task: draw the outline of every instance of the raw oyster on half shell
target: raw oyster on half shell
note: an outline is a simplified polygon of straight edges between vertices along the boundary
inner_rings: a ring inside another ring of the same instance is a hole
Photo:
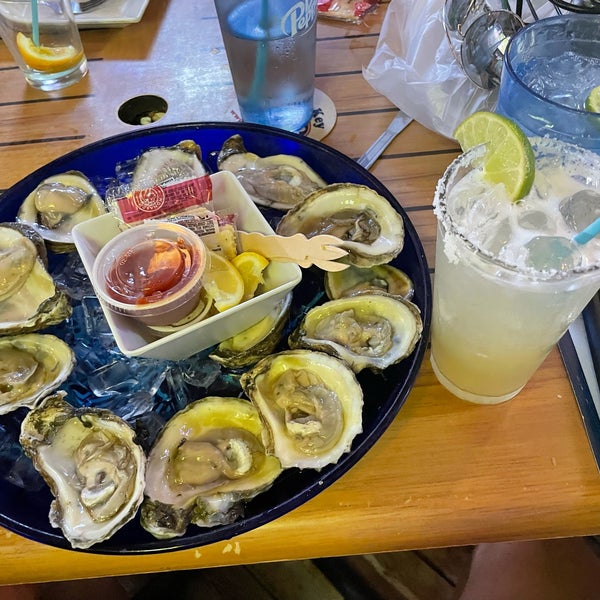
[[[34,331],[61,322],[71,314],[71,305],[65,293],[57,288],[52,277],[47,271],[45,250],[40,253],[39,246],[44,247],[43,240],[31,227],[23,224],[2,223],[0,227],[0,335],[11,335]]]
[[[384,293],[410,300],[414,293],[414,284],[405,272],[389,264],[384,264],[363,268],[352,265],[342,271],[331,271],[325,273],[324,282],[325,290],[329,299],[333,300],[338,298],[366,293]]]
[[[194,402],[173,416],[163,429],[149,454],[144,501],[141,512],[141,525],[159,540],[183,535],[190,523],[205,527],[228,523],[238,518],[242,512],[243,503],[269,487],[283,469],[276,457],[267,455],[261,439],[263,427],[256,408],[247,400],[211,396]]]
[[[289,337],[290,348],[308,348],[322,351],[342,359],[357,373],[366,368],[376,371],[380,371],[408,356],[414,349],[421,335],[423,327],[419,309],[413,304],[400,298],[384,294],[362,294],[330,301],[309,310],[299,325]]]
[[[24,450],[49,486],[55,498],[51,504],[49,515],[51,526],[60,528],[72,547],[84,549],[109,538],[135,515],[143,498],[145,458],[142,448],[134,442],[134,432],[127,423],[108,410],[89,408],[75,408],[65,401],[63,391],[48,397],[25,417],[21,427],[20,442]]]
[[[350,450],[353,439],[362,429],[363,392],[352,370],[342,361],[325,353],[307,350],[288,350],[264,358],[242,376],[240,381],[245,392],[257,408],[265,424],[264,441],[267,450],[278,458],[284,468],[292,467],[320,469],[329,464],[336,463],[342,455]]]
[[[300,232],[310,238],[319,234],[328,234],[342,239],[340,246],[349,253],[343,260],[359,267],[366,267],[389,262],[401,252],[404,244],[404,221],[388,200],[367,186],[349,183],[337,183],[313,192],[300,203],[284,215],[277,226],[276,232],[287,237]]]
[[[285,211],[299,203],[314,190],[324,187],[326,183],[306,162],[297,156],[281,154],[262,157],[247,151],[240,135],[236,134],[225,141],[218,155],[217,164],[219,170],[225,170],[233,172],[255,203]]]
[[[200,146],[191,140],[184,140],[173,146],[169,147],[158,147],[147,150],[140,155],[136,162],[131,181],[131,190],[137,190],[151,188],[155,186],[165,186],[176,182],[203,176],[207,174],[206,169],[202,163]]]
[[[4,414],[21,407],[33,407],[42,398],[60,386],[67,378],[71,372],[75,362],[75,356],[68,344],[53,335],[32,333],[15,336],[0,337],[0,414]]]
[[[87,177],[78,171],[70,171],[65,173],[54,175],[41,182],[27,197],[19,209],[17,216],[17,221],[28,224],[35,228],[46,242],[51,250],[55,252],[72,252],[75,248],[71,233],[74,226],[89,219],[99,216],[107,212],[103,200]]]

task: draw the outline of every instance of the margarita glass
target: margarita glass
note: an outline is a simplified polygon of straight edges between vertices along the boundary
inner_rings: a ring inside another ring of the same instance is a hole
[[[600,287],[600,240],[594,239],[582,247],[571,241],[574,235],[596,219],[600,208],[600,156],[579,147],[551,139],[534,138],[532,145],[536,156],[536,173],[532,192],[518,203],[508,200],[503,184],[490,184],[483,179],[481,165],[484,148],[479,146],[462,155],[449,166],[437,187],[434,203],[438,224],[432,327],[431,362],[439,381],[456,396],[472,402],[494,404],[513,398],[521,390],[552,348]]]

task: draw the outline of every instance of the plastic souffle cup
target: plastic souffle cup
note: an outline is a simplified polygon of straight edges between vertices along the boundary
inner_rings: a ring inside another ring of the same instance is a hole
[[[511,39],[506,49],[496,111],[517,122],[529,136],[548,136],[579,145],[600,154],[600,114],[585,110],[585,102],[591,90],[600,84],[600,15],[584,14],[568,14],[537,20],[517,32]]]
[[[600,287],[600,240],[595,238],[579,249],[570,247],[573,235],[596,218],[596,207],[600,205],[600,156],[581,148],[555,140],[536,138],[532,140],[536,158],[536,176],[532,192],[519,203],[511,203],[500,184],[495,186],[483,180],[478,162],[483,148],[475,148],[455,159],[437,185],[434,207],[438,221],[432,323],[431,362],[438,381],[457,397],[476,403],[495,404],[512,398],[522,389],[553,347]],[[535,253],[538,238],[547,238],[548,255]],[[553,244],[561,240],[569,250],[560,260]]]
[[[178,322],[195,309],[199,301],[203,275],[207,258],[207,251],[199,236],[186,227],[173,223],[158,222],[139,225],[118,234],[101,249],[94,262],[91,277],[94,288],[101,302],[111,311],[134,318],[147,325],[168,325]]]

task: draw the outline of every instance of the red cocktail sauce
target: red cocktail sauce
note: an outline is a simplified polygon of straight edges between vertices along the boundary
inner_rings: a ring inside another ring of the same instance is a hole
[[[152,303],[165,299],[186,285],[190,279],[190,273],[195,271],[192,267],[194,260],[194,249],[181,238],[174,241],[160,239],[146,240],[136,244],[119,255],[106,275],[107,294],[112,298],[123,303],[140,305]]]

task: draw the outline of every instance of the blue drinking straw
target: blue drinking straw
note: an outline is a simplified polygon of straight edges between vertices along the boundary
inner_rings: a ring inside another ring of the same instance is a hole
[[[38,7],[37,0],[31,0],[31,7],[32,29],[32,39],[35,46],[39,46],[39,34],[38,11]]]
[[[259,23],[259,27],[264,33],[265,39],[259,40],[257,51],[253,81],[249,94],[250,103],[255,106],[258,95],[264,86],[266,67],[267,42],[266,38],[269,25],[268,10],[268,0],[261,0],[261,9]]]
[[[574,242],[581,245],[586,243],[596,236],[600,233],[600,216],[592,223],[572,238]]]

